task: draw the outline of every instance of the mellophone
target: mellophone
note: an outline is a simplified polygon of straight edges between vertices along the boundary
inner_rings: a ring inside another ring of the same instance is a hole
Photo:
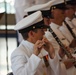
[[[76,66],[76,60],[72,55],[66,48],[57,36],[53,31],[50,26],[49,29],[49,30],[57,42],[64,51],[67,56],[71,61],[72,63],[73,61],[75,68]]]

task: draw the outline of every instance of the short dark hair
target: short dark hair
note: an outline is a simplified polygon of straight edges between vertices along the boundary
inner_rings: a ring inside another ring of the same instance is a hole
[[[26,40],[30,37],[28,35],[29,31],[24,33],[22,33],[20,34],[24,37],[22,38]],[[38,29],[33,29],[35,30],[30,30],[30,31],[37,32]]]

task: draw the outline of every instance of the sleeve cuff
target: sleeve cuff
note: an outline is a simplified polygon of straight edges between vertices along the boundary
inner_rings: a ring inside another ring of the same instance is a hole
[[[41,60],[40,58],[33,54],[32,54],[30,58],[30,65],[31,63],[30,67],[32,71],[36,71],[37,68]]]

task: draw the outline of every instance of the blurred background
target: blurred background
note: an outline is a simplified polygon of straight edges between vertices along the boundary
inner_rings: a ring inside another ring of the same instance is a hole
[[[5,11],[5,12],[0,20],[0,75],[5,75],[9,72],[11,72],[11,68],[10,65],[11,67],[10,56],[12,52],[17,46],[17,43],[16,36],[17,38],[16,33],[13,29],[16,22],[15,21],[15,15],[14,4],[14,0],[0,0],[0,11]]]

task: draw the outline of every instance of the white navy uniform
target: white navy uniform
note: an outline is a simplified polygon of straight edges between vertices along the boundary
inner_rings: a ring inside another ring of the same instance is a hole
[[[76,28],[76,18],[73,18],[72,22],[75,28]]]
[[[34,48],[34,44],[33,43],[26,40],[23,40],[19,46],[14,50],[11,56],[12,70],[14,75],[64,75],[66,68],[65,70],[64,64],[60,64],[62,63],[60,62],[57,54],[56,53],[54,57],[52,60],[49,56],[49,53],[46,51],[42,49],[39,55],[37,57],[34,53],[33,55]],[[21,21],[17,23],[14,29],[15,30],[19,30],[19,32],[24,33],[25,31],[25,34],[28,30],[29,28],[31,32],[32,29],[40,28],[45,27],[47,26],[45,25],[44,24],[41,12],[39,11],[38,11],[34,13],[21,20]],[[44,55],[48,55],[48,59],[47,60],[49,64],[50,65],[46,68],[43,60],[43,56],[46,56]],[[62,65],[64,67],[64,71],[62,67]],[[31,39],[30,37],[29,35],[29,39]],[[25,22],[26,20],[26,24]],[[35,42],[37,42],[36,40]],[[39,23],[41,24],[38,24]],[[42,36],[43,38],[43,35]]]
[[[61,41],[64,45],[69,46],[69,42],[67,40],[62,34],[59,30],[59,28],[60,26],[52,22],[51,22],[50,26],[52,29],[56,34]],[[49,41],[53,44],[54,50],[55,48],[56,53],[58,53],[58,51],[60,48],[60,47],[55,39],[51,33],[52,32],[47,31],[46,30],[45,35]],[[63,75],[67,75],[66,72],[68,71],[66,69],[62,67],[65,72],[64,71]],[[63,64],[62,62],[61,64]],[[65,68],[65,65],[64,66]]]
[[[70,44],[74,38],[73,37],[64,23],[62,24],[64,25],[59,28],[62,33],[67,39],[69,42]],[[71,67],[71,68],[67,70],[67,74],[70,75],[76,75],[76,68],[75,67]],[[74,57],[76,57],[75,53],[74,55],[73,53]],[[69,20],[68,17],[67,19]],[[70,23],[71,25],[71,20]],[[68,20],[68,22],[69,22],[69,21]],[[73,27],[73,26],[72,25],[72,27]]]
[[[70,27],[76,36],[76,29],[70,19],[71,18],[66,17],[65,20]]]
[[[51,22],[50,26],[55,33],[64,45],[69,46],[69,42],[67,40],[62,34],[60,30],[59,31],[60,26],[52,22]],[[50,42],[51,40],[54,46],[55,44],[54,48],[55,47],[58,48],[57,51],[58,49],[59,51],[58,44],[54,38],[55,37],[50,36],[52,35],[48,30],[45,35],[49,40]]]
[[[64,23],[63,23],[62,27],[61,25],[59,29],[66,38],[70,44],[74,39],[70,32]]]
[[[45,66],[42,58],[41,60],[40,57],[45,56],[43,55],[47,54],[46,50],[44,54],[43,52],[45,51],[43,51],[39,57],[31,53],[33,53],[33,48],[34,44],[30,43],[31,42],[25,41],[23,40],[19,47],[13,52],[11,58],[12,64],[12,68],[14,75],[65,75],[67,74],[62,74],[65,72],[61,70],[63,69],[61,69],[59,60],[56,55],[54,58],[55,59],[50,59],[50,58],[49,56],[49,61],[51,68],[47,68],[47,71]],[[63,63],[62,66],[64,65]]]
[[[70,43],[69,42],[65,37],[60,30],[60,26],[54,23],[51,23],[50,26],[55,33],[63,44],[67,46],[69,46]],[[59,47],[57,46],[59,46],[55,39],[49,31],[47,31],[45,37],[46,35],[47,39],[51,41],[53,45],[53,47],[56,47],[53,49],[58,50],[59,50]],[[75,67],[74,66],[69,69],[65,71],[67,71],[67,75],[75,75],[76,74],[75,71]],[[56,50],[56,52],[57,52],[57,51]],[[64,73],[64,75],[65,75],[65,74]]]

